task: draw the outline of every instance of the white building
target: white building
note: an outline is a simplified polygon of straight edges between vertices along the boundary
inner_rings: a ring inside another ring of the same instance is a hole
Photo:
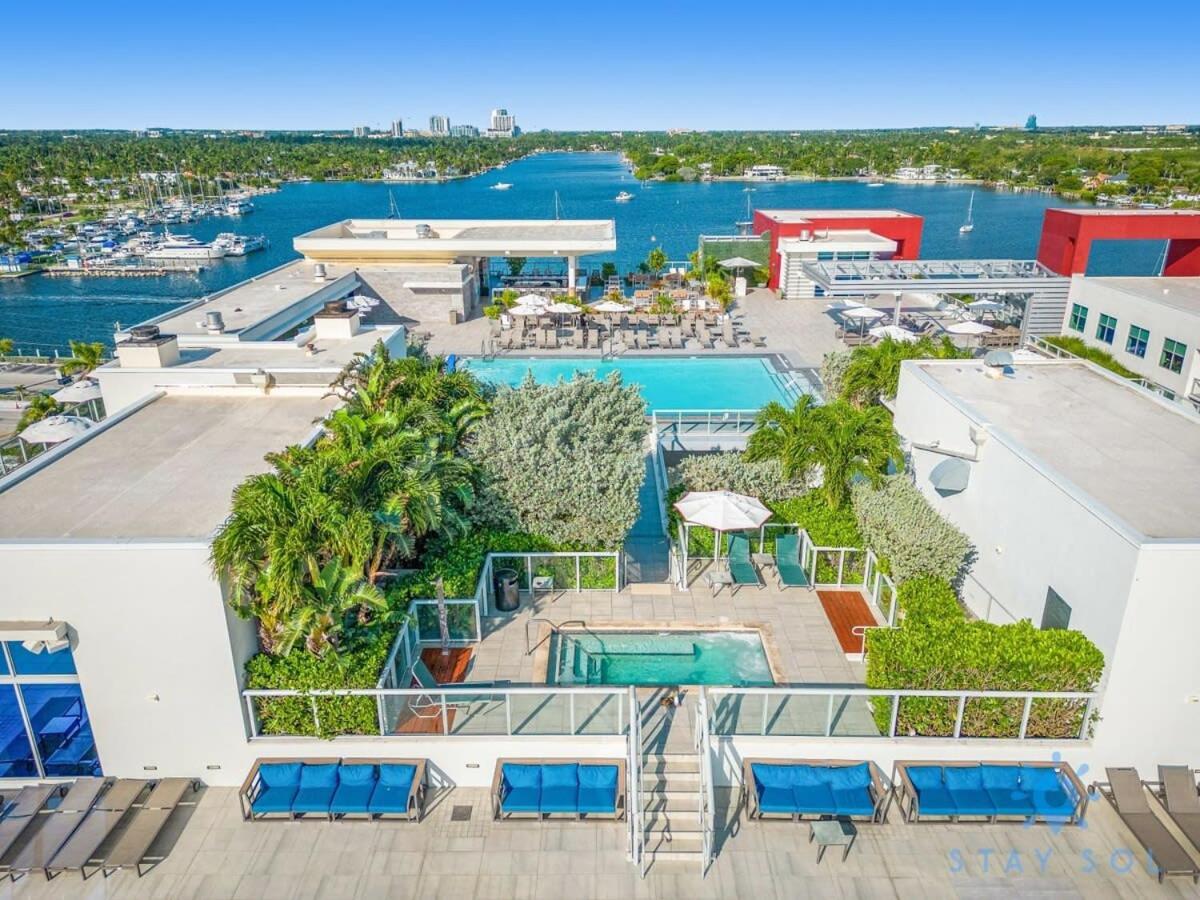
[[[451,123],[448,116],[440,115],[432,115],[429,120],[429,129],[431,134],[436,137],[442,137],[449,136],[451,132]]]
[[[743,173],[743,177],[750,180],[765,181],[778,181],[785,180],[786,176],[786,170],[782,167],[775,165],[754,165],[745,169]]]
[[[510,114],[508,110],[503,108],[496,108],[491,111],[487,133],[487,137],[503,137],[510,138],[519,133],[514,115]]]
[[[391,136],[394,138],[399,138],[403,137],[404,133],[403,123],[401,119],[397,119],[392,122],[391,129]]]
[[[1200,401],[1200,277],[1170,277],[1148,278],[1074,276],[1072,280],[1062,330],[1063,334],[1080,338],[1088,344],[1111,354],[1122,365],[1175,396]]]
[[[479,137],[479,129],[473,125],[464,124],[452,125],[449,130],[450,137],[474,138]]]
[[[937,510],[969,535],[977,555],[963,588],[964,601],[978,618],[1003,623],[1027,618],[1040,627],[1069,627],[1084,632],[1106,656],[1106,668],[1101,687],[1101,714],[1090,757],[1105,765],[1138,765],[1149,772],[1157,762],[1200,758],[1200,656],[1195,653],[1195,637],[1200,631],[1200,605],[1194,602],[1196,574],[1200,567],[1200,419],[1178,406],[1086,362],[1041,360],[1018,363],[1002,376],[977,361],[904,362],[894,420],[911,453],[915,481]],[[950,474],[966,475],[965,489],[939,489]]]
[[[821,261],[891,259],[899,246],[896,241],[864,229],[814,230],[797,237],[782,237],[777,241],[780,260],[779,295],[785,299],[802,299],[820,296],[822,291],[803,270],[803,263]]]
[[[356,138],[361,138],[367,136],[370,132],[370,126],[359,125],[353,127],[353,136]]]

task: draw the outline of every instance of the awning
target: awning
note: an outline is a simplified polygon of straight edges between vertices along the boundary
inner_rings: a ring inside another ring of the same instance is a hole
[[[948,496],[962,492],[968,485],[970,473],[970,463],[966,460],[952,457],[943,460],[933,467],[929,475],[930,482],[939,495]]]

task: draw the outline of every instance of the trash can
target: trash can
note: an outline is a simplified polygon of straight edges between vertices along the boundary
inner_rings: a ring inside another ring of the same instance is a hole
[[[494,574],[495,588],[495,606],[498,611],[507,612],[516,611],[519,607],[519,580],[518,573],[514,570],[505,568],[497,570]]]

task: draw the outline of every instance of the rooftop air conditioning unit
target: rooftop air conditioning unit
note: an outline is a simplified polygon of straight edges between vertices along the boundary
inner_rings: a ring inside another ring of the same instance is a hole
[[[325,264],[321,263],[316,263],[314,266],[314,281],[325,281],[327,276]]]
[[[800,240],[804,241],[808,241],[812,239],[812,233],[808,229],[804,230],[801,230],[799,236]]]
[[[436,236],[431,226],[425,223],[419,223],[415,225],[415,233],[417,238],[424,239],[432,238]]]

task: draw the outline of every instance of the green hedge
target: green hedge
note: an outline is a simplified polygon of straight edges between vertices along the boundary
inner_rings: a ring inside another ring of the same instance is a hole
[[[1049,336],[1042,338],[1048,343],[1077,356],[1092,362],[1124,378],[1135,379],[1140,377],[1137,373],[1127,368],[1120,363],[1109,353],[1086,343],[1083,339],[1073,336],[1062,335],[1058,336]]]
[[[1004,625],[968,620],[949,583],[930,578],[908,581],[899,587],[899,603],[904,616],[901,628],[872,630],[867,637],[867,686],[880,689],[1091,692],[1103,672],[1104,656],[1082,632],[1057,629],[1039,630],[1027,621]],[[953,736],[957,712],[956,698],[902,698],[898,711],[897,733],[925,736]],[[966,702],[961,734],[968,737],[1011,738],[1019,735],[1024,702],[975,699]],[[1028,737],[1067,739],[1079,736],[1085,703],[1065,700],[1042,700],[1033,702],[1026,732]],[[890,724],[891,700],[879,697],[872,702],[877,726],[885,733]]]

